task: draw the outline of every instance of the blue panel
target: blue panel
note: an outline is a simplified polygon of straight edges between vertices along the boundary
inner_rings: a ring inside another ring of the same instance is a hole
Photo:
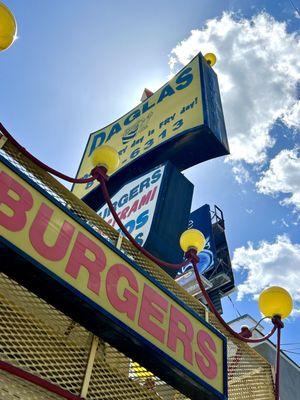
[[[197,265],[198,270],[202,274],[206,271],[211,268],[215,265],[216,250],[213,233],[210,208],[207,204],[196,210],[190,214],[189,223],[188,227],[196,229],[201,231],[204,235],[206,239],[206,244],[204,250],[198,254],[200,259],[199,263]],[[193,268],[190,264],[189,266],[185,267],[178,273],[177,277],[183,274]]]
[[[200,59],[203,76],[202,86],[204,101],[204,109],[205,124],[210,128],[211,132],[215,135],[229,152],[229,147],[227,137],[223,112],[219,88],[217,76],[213,69],[214,68],[209,67],[206,62],[202,59]]]

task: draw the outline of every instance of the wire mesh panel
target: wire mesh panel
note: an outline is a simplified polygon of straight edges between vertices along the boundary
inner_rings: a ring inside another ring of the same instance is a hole
[[[2,273],[0,273],[0,339],[1,359],[39,376],[68,390],[72,393],[80,395],[87,365],[92,334],[38,297]],[[179,400],[186,398],[161,380],[102,340],[99,340],[87,397],[89,399],[173,399],[176,394]],[[5,381],[1,381],[0,400],[10,399],[6,394],[7,390],[11,390],[11,395],[19,393],[12,376],[9,380],[9,374],[4,374],[8,376]],[[32,384],[22,383],[24,387],[30,392]],[[43,397],[35,397],[39,399]]]
[[[274,399],[274,393],[272,373],[270,364],[267,363],[263,357],[254,350],[247,344],[242,342],[230,335],[213,314],[209,313],[209,322],[213,325],[227,337],[228,376],[229,399]]]
[[[28,382],[9,373],[0,370],[0,399],[7,400],[63,400],[63,397],[57,395],[39,387],[32,383]]]
[[[79,393],[85,370],[85,366],[89,348],[88,344],[89,334],[76,326],[70,331],[71,320],[53,308],[42,302],[23,288],[1,274],[1,298],[0,319],[2,323],[0,327],[1,355],[2,360],[12,363],[57,384],[73,393]]]
[[[93,337],[92,333],[76,323],[71,319],[2,273],[0,277],[0,343],[1,359],[39,376],[77,395],[83,394],[88,399],[147,399],[182,400],[187,398],[134,360],[130,359],[104,341],[99,339],[94,357],[91,362],[91,352]],[[209,322],[228,338],[228,363],[229,399],[274,400],[272,376],[270,365],[250,347],[232,337],[223,329],[213,315],[208,314]],[[58,201],[68,208],[113,244],[117,243],[118,233],[87,206],[51,176],[32,163],[7,142],[1,152],[10,162]],[[187,305],[204,318],[206,314],[205,306],[190,295],[167,274],[135,249],[127,240],[122,239],[121,250]],[[3,372],[1,379],[0,399],[21,398],[26,399],[27,394],[22,397],[23,386],[31,394],[28,398],[32,399],[49,398],[60,398],[50,395],[39,397],[39,389]]]

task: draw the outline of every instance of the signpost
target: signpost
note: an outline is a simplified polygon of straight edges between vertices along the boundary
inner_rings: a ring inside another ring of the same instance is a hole
[[[96,334],[134,359],[191,398],[216,399],[227,399],[226,374],[226,340],[217,330],[200,318],[198,314],[189,308],[171,292],[155,280],[142,268],[114,247],[87,224],[54,198],[44,191],[0,156],[0,194],[1,200],[0,221],[2,253],[1,264],[8,274],[68,314]],[[5,249],[13,251],[5,259]]]
[[[110,188],[113,193],[133,177],[145,172],[163,162],[170,160],[180,171],[203,161],[229,153],[225,127],[216,73],[208,65],[200,53],[192,61],[161,88],[128,113],[111,124],[91,134],[88,141],[77,175],[78,177],[89,176],[92,167],[91,160],[91,155],[96,148],[104,144],[112,146],[120,153],[120,166],[116,173],[110,178]],[[98,209],[101,204],[97,181],[86,185],[75,184],[72,189],[75,194],[86,202],[94,209]]]

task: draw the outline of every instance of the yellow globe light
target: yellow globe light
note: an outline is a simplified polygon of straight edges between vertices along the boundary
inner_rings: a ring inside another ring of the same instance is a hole
[[[106,168],[107,170],[107,174],[109,175],[116,171],[119,165],[120,160],[119,159],[119,155],[117,151],[112,147],[107,145],[103,145],[95,149],[93,153],[92,154],[92,163],[94,167],[98,166],[102,166]]]
[[[259,308],[263,315],[271,317],[278,315],[283,319],[289,316],[293,308],[293,301],[291,296],[288,291],[283,288],[277,286],[273,286],[266,289],[260,294],[259,299]]]
[[[204,57],[207,62],[211,67],[215,65],[217,60],[216,55],[213,53],[206,53]]]
[[[200,231],[196,229],[189,229],[182,233],[182,234],[180,238],[180,246],[183,251],[186,252],[190,249],[196,249],[198,253],[204,249],[206,241],[204,236],[201,231]]]
[[[9,48],[14,41],[16,37],[16,33],[17,29],[16,21],[13,14],[11,12],[7,7],[6,5],[1,2],[0,3],[0,51],[7,50],[5,49]]]

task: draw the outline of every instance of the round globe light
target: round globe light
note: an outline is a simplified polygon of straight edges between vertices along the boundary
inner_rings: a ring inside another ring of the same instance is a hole
[[[92,154],[92,163],[94,167],[98,166],[102,166],[106,168],[107,170],[107,174],[109,175],[116,171],[119,165],[120,160],[119,159],[119,155],[117,151],[112,147],[107,145],[103,145],[95,149],[93,153]]]
[[[15,39],[16,38],[17,26],[14,16],[7,6],[1,2],[0,3],[0,51],[1,51],[5,50],[11,46]]]
[[[211,67],[215,65],[217,60],[216,55],[213,53],[206,53],[204,57],[207,62]]]
[[[260,294],[258,302],[259,302],[259,308],[263,315],[271,317],[279,316],[283,319],[289,316],[293,308],[293,301],[291,296],[288,291],[283,288],[277,286],[273,286],[266,289]]]
[[[202,232],[196,229],[189,229],[182,233],[182,234],[180,238],[180,246],[183,251],[186,252],[191,249],[196,249],[198,253],[204,249],[206,241],[204,236]]]

